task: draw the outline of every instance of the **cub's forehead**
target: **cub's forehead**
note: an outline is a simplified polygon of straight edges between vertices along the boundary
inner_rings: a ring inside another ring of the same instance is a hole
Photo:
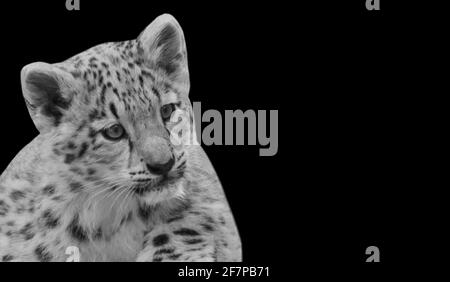
[[[116,42],[112,42],[100,44],[82,52],[72,57],[65,61],[65,63],[73,64],[75,69],[82,68],[84,66],[88,66],[96,68],[99,67],[96,63],[100,63],[103,67],[107,68],[108,65],[117,66],[130,63],[136,62],[137,54],[137,44],[136,40],[127,40],[129,41]]]
[[[105,90],[111,89],[115,95],[127,96],[133,92],[137,92],[142,91],[145,85],[154,85],[159,88],[158,82],[162,79],[156,79],[157,74],[155,70],[148,68],[137,53],[136,48],[136,42],[133,40],[115,43],[107,43],[96,46],[77,55],[61,63],[57,64],[57,66],[71,73],[74,78],[78,81],[83,90],[91,95],[100,94]]]
[[[86,83],[90,91],[94,88],[112,84],[124,84],[131,86],[138,84],[143,84],[144,80],[150,80],[152,83],[155,79],[155,75],[154,71],[147,68],[143,61],[136,51],[136,42],[133,40],[121,42],[100,44],[77,55],[59,64],[60,67],[70,72],[74,78]]]
[[[141,58],[139,49],[135,40],[114,43],[107,43],[96,46],[77,55],[57,65],[66,71],[70,72],[78,83],[77,95],[83,106],[91,109],[95,109],[91,115],[100,118],[105,116],[104,112],[111,108],[111,103],[115,104],[117,111],[121,112],[123,111],[131,113],[144,112],[151,112],[157,104],[175,103],[179,97],[179,93],[165,76],[157,71],[148,67]]]

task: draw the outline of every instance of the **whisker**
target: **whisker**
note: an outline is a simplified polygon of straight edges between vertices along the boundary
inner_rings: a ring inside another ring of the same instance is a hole
[[[120,196],[124,194],[125,192],[126,194],[127,189],[120,189],[120,190],[117,194],[117,195],[110,206],[110,212],[119,198],[120,200]],[[118,188],[117,190],[119,190]]]

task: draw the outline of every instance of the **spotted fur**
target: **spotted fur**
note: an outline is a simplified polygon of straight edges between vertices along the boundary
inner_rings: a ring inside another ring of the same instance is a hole
[[[191,144],[176,144],[170,140],[170,133],[181,121],[162,118],[161,107],[168,104],[175,110],[187,114],[188,127],[183,127],[195,136],[191,104],[188,97],[189,87],[186,46],[181,28],[172,16],[166,14],[157,18],[134,40],[98,45],[61,63],[50,64],[39,62],[25,66],[21,74],[22,88],[27,108],[40,134],[18,154],[0,177],[0,261],[66,261],[66,248],[73,245],[79,248],[81,261],[241,261],[240,239],[231,213],[216,173],[200,146]]]

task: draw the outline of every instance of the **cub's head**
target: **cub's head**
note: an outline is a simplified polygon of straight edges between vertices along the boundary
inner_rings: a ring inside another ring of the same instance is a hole
[[[182,194],[179,183],[186,165],[187,146],[177,138],[193,132],[193,122],[191,105],[188,98],[189,82],[186,47],[183,32],[177,21],[170,15],[164,14],[155,19],[136,39],[117,43],[107,43],[96,46],[61,63],[51,64],[39,62],[25,66],[21,72],[22,89],[29,112],[37,128],[43,137],[48,139],[51,146],[50,158],[55,161],[58,173],[79,185],[70,185],[73,193],[100,193],[100,190],[121,191],[126,195],[132,192],[152,203]]]

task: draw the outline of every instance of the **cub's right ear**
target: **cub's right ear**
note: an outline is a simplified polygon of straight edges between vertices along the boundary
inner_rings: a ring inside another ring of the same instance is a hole
[[[26,65],[21,72],[21,79],[22,89],[26,104],[29,112],[37,129],[41,132],[46,132],[59,125],[64,117],[67,110],[69,109],[74,91],[73,92],[74,85],[72,82],[73,78],[69,73],[61,69],[46,63],[39,62]]]

